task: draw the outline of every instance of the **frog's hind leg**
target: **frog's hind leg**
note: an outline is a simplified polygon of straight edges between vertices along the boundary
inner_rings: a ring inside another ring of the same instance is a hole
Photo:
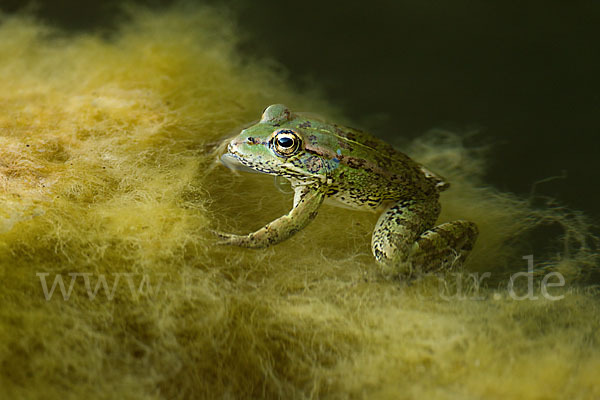
[[[375,227],[372,238],[372,252],[378,262],[388,265],[394,265],[406,263],[410,255],[413,245],[422,233],[434,226],[440,212],[440,205],[436,198],[428,201],[402,200],[393,205],[382,213]]]
[[[475,224],[462,220],[445,223],[435,227],[434,226],[440,212],[440,206],[437,198],[426,201],[416,201],[412,200],[400,201],[385,211],[380,217],[375,228],[372,239],[372,251],[377,261],[384,265],[391,267],[398,272],[408,273],[417,268],[425,272],[451,267],[462,263],[472,248],[477,237],[477,228]]]
[[[411,248],[410,259],[414,268],[419,268],[425,272],[444,269],[450,269],[463,263],[472,249],[478,236],[478,228],[473,222],[462,220],[458,220],[450,222],[444,223],[424,232],[416,241]]]

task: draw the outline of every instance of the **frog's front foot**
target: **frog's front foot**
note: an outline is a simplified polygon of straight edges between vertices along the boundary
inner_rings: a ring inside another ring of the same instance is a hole
[[[249,248],[262,248],[267,246],[262,244],[258,242],[250,235],[239,235],[221,232],[212,230],[212,233],[219,239],[217,242],[218,245],[230,245]]]
[[[290,212],[276,219],[254,232],[244,235],[238,235],[213,231],[214,234],[222,240],[218,244],[234,245],[249,248],[264,248],[282,242],[293,235],[306,226],[309,222],[313,220],[317,214],[317,210],[323,201],[324,196],[324,192],[320,190],[315,190],[307,186],[297,187],[295,197],[294,206]]]

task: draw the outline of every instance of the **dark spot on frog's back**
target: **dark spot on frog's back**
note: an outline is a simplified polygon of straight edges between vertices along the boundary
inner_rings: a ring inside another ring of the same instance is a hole
[[[306,121],[298,125],[299,128],[309,128],[311,127],[311,123],[310,121]]]
[[[363,167],[366,163],[366,160],[352,157],[348,157],[347,160],[346,164],[350,167],[355,168],[359,168]]]
[[[345,140],[339,138],[337,142],[340,149],[350,150],[351,152],[352,148],[349,142]]]
[[[313,145],[316,145],[317,144],[317,140],[318,140],[316,136],[314,135],[310,135],[308,138],[309,142]]]
[[[342,129],[339,126],[335,125],[334,126],[334,130],[335,134],[353,141],[356,140],[356,136],[353,132]]]
[[[377,149],[382,146],[377,142],[373,140],[366,140],[364,143],[364,145],[373,149]]]

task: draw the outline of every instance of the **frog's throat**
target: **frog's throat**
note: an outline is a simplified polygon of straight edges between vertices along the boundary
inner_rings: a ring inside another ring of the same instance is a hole
[[[255,173],[261,173],[258,170],[251,168],[244,164],[240,162],[238,158],[235,157],[229,153],[226,153],[221,156],[220,160],[223,165],[230,169],[234,171],[239,171]]]
[[[300,181],[318,181],[324,183],[326,183],[328,180],[327,176],[310,172],[302,168],[296,166],[292,164],[286,164],[286,169],[284,174],[291,170],[295,173],[291,177],[285,176],[287,177],[296,179]]]
[[[290,163],[286,163],[285,168],[275,169],[271,169],[270,172],[265,172],[274,175],[282,176],[286,178],[300,182],[307,181],[315,182],[316,181],[324,183],[327,182],[327,177],[319,174],[312,173],[300,167],[298,167]]]

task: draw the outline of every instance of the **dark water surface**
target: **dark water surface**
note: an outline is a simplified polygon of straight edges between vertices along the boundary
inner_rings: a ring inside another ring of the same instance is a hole
[[[494,144],[488,181],[500,188],[522,194],[529,193],[532,183],[541,179],[566,173],[566,178],[538,185],[537,193],[555,197],[571,207],[583,210],[597,221],[600,217],[598,180],[600,139],[600,9],[599,1],[451,1],[355,1],[346,2],[304,1],[290,2],[255,0],[251,1],[218,2],[232,10],[244,39],[239,49],[254,57],[270,57],[281,63],[290,72],[290,78],[301,91],[313,82],[324,90],[328,98],[361,126],[382,137],[391,138],[395,135],[412,138],[432,128],[441,127],[459,131],[480,130],[479,140]],[[82,2],[70,0],[37,0],[36,13],[45,20],[72,30],[110,29],[119,14],[121,1]],[[23,8],[23,2],[0,0],[0,9],[10,12]],[[144,1],[158,8],[172,1]]]

